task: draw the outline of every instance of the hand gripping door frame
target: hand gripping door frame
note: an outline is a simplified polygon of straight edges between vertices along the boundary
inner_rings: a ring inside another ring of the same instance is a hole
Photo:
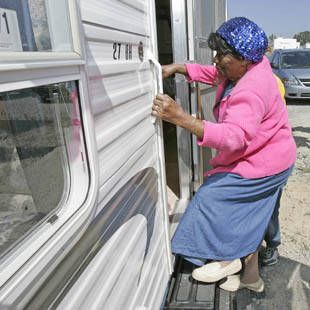
[[[160,196],[162,201],[160,203],[162,207],[162,211],[164,223],[166,248],[167,248],[167,256],[169,273],[171,274],[173,270],[172,263],[172,257],[171,253],[169,219],[167,202],[168,202],[167,194],[166,181],[165,160],[164,156],[163,133],[163,129],[162,120],[152,116],[152,122],[155,127],[155,131],[157,139],[156,144],[157,152],[159,156],[158,170],[159,174],[159,186],[161,194]],[[154,90],[156,90],[155,95],[158,93],[163,93],[162,76],[162,69],[160,64],[151,52],[149,50],[148,58],[150,65],[151,70],[155,76],[154,82]]]

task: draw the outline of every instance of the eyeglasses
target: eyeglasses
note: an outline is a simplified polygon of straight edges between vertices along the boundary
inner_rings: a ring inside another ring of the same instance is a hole
[[[233,56],[231,52],[227,51],[221,52],[223,51],[215,51],[216,53],[214,57],[216,57],[220,59],[228,55],[229,55]]]
[[[216,53],[217,54],[213,57],[218,59],[220,60],[224,58],[224,57],[229,55],[234,58],[240,60],[244,60],[244,57],[240,55],[228,50],[224,51],[218,51],[214,50]]]

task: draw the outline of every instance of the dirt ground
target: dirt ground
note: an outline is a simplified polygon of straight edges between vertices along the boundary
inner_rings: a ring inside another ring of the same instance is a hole
[[[282,235],[282,244],[279,249],[282,256],[304,264],[310,266],[310,103],[306,105],[288,105],[289,116],[293,131],[294,136],[297,146],[297,160],[293,174],[290,178],[284,192],[281,202],[280,216]]]
[[[310,310],[310,102],[302,105],[290,104],[288,106],[289,116],[298,150],[297,160],[294,171],[282,195],[280,213],[280,220],[282,239],[282,245],[279,247],[280,257],[279,263],[273,266],[261,268],[261,273],[265,283],[265,295],[260,297],[252,295],[244,299],[245,303],[238,306],[238,310],[245,309],[262,309],[306,310]]]

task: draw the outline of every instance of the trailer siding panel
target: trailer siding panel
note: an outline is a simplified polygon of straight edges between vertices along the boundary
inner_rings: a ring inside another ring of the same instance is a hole
[[[119,219],[123,218],[122,208],[128,208],[129,216],[132,208],[139,206],[139,213],[133,215],[120,226],[120,220],[111,221],[110,227],[117,230],[92,260],[62,302],[59,308],[72,309],[76,307],[94,309],[133,309],[149,304],[160,304],[169,278],[168,255],[165,240],[164,218],[162,208],[162,199],[158,182],[159,170],[159,159],[156,128],[152,122],[150,114],[154,92],[154,76],[148,60],[146,56],[150,48],[150,20],[149,11],[151,0],[141,1],[111,1],[81,0],[81,8],[87,57],[86,65],[89,82],[90,104],[94,118],[99,162],[99,183],[100,187],[96,214],[98,215],[107,208],[112,208],[111,213],[118,209]],[[133,177],[151,168],[154,184],[130,187],[126,185]],[[156,200],[152,214],[147,211],[150,206],[149,200],[144,196],[149,192]],[[161,276],[150,279],[150,274],[156,273]],[[121,200],[126,194],[129,198],[126,202]],[[143,57],[140,53],[143,46]],[[146,299],[145,291],[149,292]],[[130,198],[133,192],[134,198]]]

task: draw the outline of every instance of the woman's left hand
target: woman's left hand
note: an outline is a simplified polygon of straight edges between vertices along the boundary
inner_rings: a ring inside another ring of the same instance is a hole
[[[182,120],[184,117],[185,113],[181,106],[175,102],[172,98],[165,94],[158,94],[153,101],[152,112],[151,114],[173,124],[182,126]]]

